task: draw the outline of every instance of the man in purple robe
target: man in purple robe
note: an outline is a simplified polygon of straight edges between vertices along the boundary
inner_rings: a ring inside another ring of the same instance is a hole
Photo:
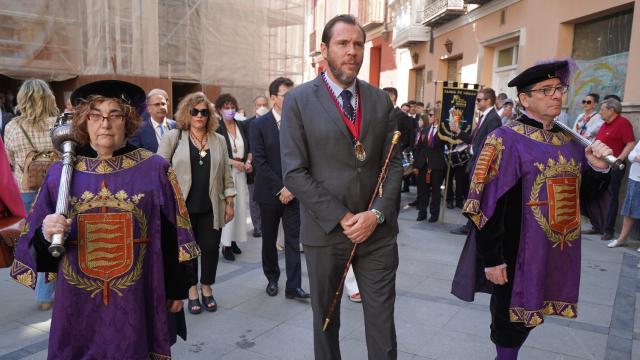
[[[519,101],[525,109],[517,120],[497,129],[487,136],[474,168],[468,197],[463,212],[474,225],[462,252],[452,287],[452,293],[463,300],[472,301],[476,291],[491,293],[491,339],[497,350],[497,359],[506,360],[517,359],[518,352],[531,330],[542,323],[546,314],[573,318],[577,316],[580,270],[580,221],[579,188],[583,171],[588,167],[600,172],[608,172],[609,168],[603,157],[612,153],[604,143],[596,142],[585,149],[557,127],[553,121],[561,110],[562,96],[566,92],[569,73],[569,61],[557,61],[531,67],[510,81],[508,85],[517,88]]]
[[[125,139],[136,130],[139,117],[132,105],[139,93],[144,102],[144,91],[133,84],[110,80],[85,85],[71,94],[76,107],[72,128],[79,145],[69,191],[69,204],[67,218],[55,213],[61,176],[62,165],[59,161],[51,166],[30,212],[18,244],[10,275],[18,282],[35,289],[36,273],[47,272],[47,281],[56,281],[56,291],[51,324],[48,353],[48,359],[171,359],[170,345],[175,342],[176,332],[185,339],[186,333],[182,303],[189,287],[187,261],[199,255],[199,249],[193,238],[188,214],[175,174],[166,160],[144,149],[139,149],[127,143]],[[47,251],[53,234],[64,234],[65,253],[55,258]]]

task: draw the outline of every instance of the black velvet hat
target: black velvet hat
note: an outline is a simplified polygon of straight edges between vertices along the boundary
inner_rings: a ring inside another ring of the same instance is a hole
[[[548,79],[557,78],[564,84],[568,84],[570,72],[568,60],[563,60],[559,61],[555,61],[546,63],[541,63],[533,66],[525,70],[514,78],[508,82],[508,87],[517,87],[518,91],[519,92],[526,87]]]
[[[142,114],[146,108],[146,95],[143,89],[136,85],[128,82],[117,80],[101,80],[83,85],[73,91],[70,97],[71,102],[74,106],[77,105],[80,100],[86,99],[92,95],[98,95],[110,98],[114,98],[123,100],[137,110],[138,114]]]

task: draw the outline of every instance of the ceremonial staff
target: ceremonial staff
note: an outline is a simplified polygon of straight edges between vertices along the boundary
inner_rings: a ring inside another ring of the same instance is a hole
[[[582,136],[576,132],[568,126],[561,122],[554,120],[554,124],[563,130],[566,134],[570,136],[580,144],[586,147],[590,146],[593,142]],[[613,168],[619,170],[624,170],[625,166],[624,162],[616,157],[612,155],[608,155],[603,159]]]
[[[63,113],[57,120],[54,126],[51,130],[51,136],[54,147],[63,154],[62,162],[63,162],[56,206],[56,213],[66,217],[67,215],[69,188],[71,184],[71,177],[73,172],[73,168],[75,160],[75,149],[78,144],[73,135],[71,123],[72,113]],[[53,257],[58,257],[65,251],[63,234],[53,234],[51,244],[48,249]]]
[[[391,144],[381,171],[375,188],[368,206],[368,210],[370,210],[376,197],[383,197],[383,186],[388,173],[390,160],[394,152],[396,146],[399,141],[401,133],[399,131],[395,131],[392,138]],[[353,246],[348,260],[345,265],[344,271],[332,301],[329,307],[323,326],[323,332],[325,332],[332,318],[337,301],[341,295],[345,280],[350,266],[351,266],[358,244],[356,242]]]

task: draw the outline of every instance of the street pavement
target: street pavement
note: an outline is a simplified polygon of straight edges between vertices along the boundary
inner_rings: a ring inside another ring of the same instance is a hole
[[[405,206],[400,215],[400,233],[398,239],[400,262],[397,275],[397,294],[395,315],[398,343],[398,359],[466,359],[493,359],[496,351],[489,339],[489,296],[479,294],[474,303],[462,302],[450,294],[451,281],[464,240],[464,236],[452,235],[448,231],[464,221],[458,209],[445,211],[445,223],[414,222],[418,212]],[[265,295],[266,281],[262,272],[260,260],[261,240],[248,236],[248,242],[240,244],[243,252],[235,262],[220,261],[214,293],[219,309],[216,313],[187,314],[188,341],[179,341],[172,349],[174,359],[254,359],[258,360],[313,359],[312,316],[309,302],[284,299],[284,269],[280,283],[280,293],[276,298]],[[627,248],[608,249],[605,242],[594,236],[584,236],[583,241],[582,275],[578,318],[573,320],[548,317],[543,325],[533,331],[520,353],[520,359],[612,359],[640,359],[640,280],[638,266],[640,254],[634,250],[640,245],[636,240]],[[17,284],[9,278],[7,269],[1,269],[0,277],[0,360],[46,359],[50,313],[37,310],[32,291]],[[367,359],[361,304],[349,302],[345,295],[342,300],[341,317],[341,356],[346,360]],[[303,287],[309,291],[306,267],[303,258]],[[415,194],[403,194],[403,205],[414,199]],[[280,253],[280,265],[284,267],[284,258]]]

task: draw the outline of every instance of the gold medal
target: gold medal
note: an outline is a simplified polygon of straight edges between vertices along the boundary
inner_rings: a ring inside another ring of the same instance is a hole
[[[358,141],[357,141],[354,146],[354,152],[357,159],[362,162],[365,161],[366,157],[366,154],[365,149],[362,143]]]

